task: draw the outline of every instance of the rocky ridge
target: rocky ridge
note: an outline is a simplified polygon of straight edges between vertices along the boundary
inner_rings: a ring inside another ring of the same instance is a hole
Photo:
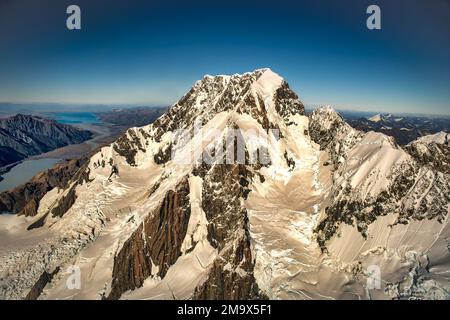
[[[8,118],[0,119],[0,148],[2,152],[0,159],[0,167],[19,161],[29,156],[40,154],[71,144],[75,144],[80,143],[91,138],[93,134],[89,131],[81,130],[71,126],[58,123],[54,120],[46,119],[36,116],[18,114]]]

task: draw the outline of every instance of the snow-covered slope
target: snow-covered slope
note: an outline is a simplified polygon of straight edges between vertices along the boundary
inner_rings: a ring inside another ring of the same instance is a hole
[[[445,144],[446,141],[448,141],[448,133],[442,131],[437,133],[436,134],[424,136],[418,139],[417,138],[417,142],[426,143],[430,144],[431,143],[441,144]]]
[[[436,170],[449,174],[450,174],[450,155],[449,134],[445,132],[440,132],[436,134],[424,136],[408,144],[404,149],[422,165],[426,166],[430,166]]]
[[[377,114],[369,118],[368,119],[368,120],[373,122],[377,122],[381,121],[381,115],[379,114]]]
[[[37,215],[33,217],[0,217],[0,285],[0,298],[59,299],[253,299],[259,298],[286,299],[384,298],[404,296],[445,298],[448,291],[449,252],[448,247],[448,173],[421,164],[384,135],[371,132],[365,134],[353,129],[330,107],[320,108],[307,117],[297,96],[280,76],[268,69],[261,69],[250,73],[228,76],[206,76],[152,125],[132,129],[111,145],[103,148],[83,166],[66,187],[49,191],[40,202]],[[372,264],[380,267],[384,283],[380,289],[367,289],[368,269]],[[80,270],[80,289],[69,285],[74,276],[66,270]],[[413,277],[410,287],[408,277]]]

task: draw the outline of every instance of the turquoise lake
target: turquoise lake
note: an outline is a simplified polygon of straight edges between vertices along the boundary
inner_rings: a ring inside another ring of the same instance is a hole
[[[57,113],[49,114],[49,116],[58,122],[64,124],[97,124],[101,122],[100,120],[95,113],[87,112],[70,112],[68,113]]]
[[[0,192],[8,190],[25,183],[38,173],[53,167],[61,159],[47,158],[41,159],[31,159],[25,160],[11,169],[9,172],[5,173],[2,177],[4,180],[0,181]],[[95,113],[87,112],[65,112],[63,113],[48,113],[43,116],[56,120],[59,123],[72,125],[81,124],[96,124],[101,123],[101,120],[97,117]]]

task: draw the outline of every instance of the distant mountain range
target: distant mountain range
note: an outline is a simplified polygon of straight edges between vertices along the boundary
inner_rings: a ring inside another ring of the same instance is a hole
[[[361,117],[352,119],[347,118],[344,116],[349,124],[356,129],[366,132],[372,131],[384,133],[385,134],[394,137],[397,143],[401,145],[405,145],[423,136],[437,133],[442,131],[449,132],[450,130],[450,118],[436,118],[408,116],[397,116],[390,114],[377,114],[368,118]]]
[[[133,108],[118,108],[108,111],[95,113],[103,122],[107,123],[112,124],[117,127],[122,127],[124,131],[131,127],[138,127],[146,125],[154,121],[163,114],[167,111],[168,107],[137,107]]]
[[[36,116],[18,114],[11,117],[0,119],[0,168],[24,159],[30,156],[47,152],[67,145],[80,143],[91,138],[92,134],[90,131],[78,129],[72,126],[61,124],[55,121]]]

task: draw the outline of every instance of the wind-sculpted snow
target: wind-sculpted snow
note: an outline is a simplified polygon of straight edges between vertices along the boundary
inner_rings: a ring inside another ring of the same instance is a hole
[[[103,148],[82,164],[82,168],[61,184],[53,183],[41,193],[31,216],[0,217],[0,235],[3,246],[0,250],[0,293],[2,298],[75,299],[277,299],[444,298],[449,289],[445,274],[450,269],[448,215],[449,176],[431,158],[406,147],[409,153],[397,146],[391,137],[372,132],[363,133],[352,128],[330,107],[320,108],[306,117],[303,105],[285,80],[268,68],[240,75],[206,76],[154,123],[138,128],[131,128],[115,142]],[[74,289],[67,285],[74,275],[67,272],[69,267],[80,271],[80,288]],[[380,270],[380,286],[368,286],[372,270]],[[445,159],[445,144],[437,144]]]

